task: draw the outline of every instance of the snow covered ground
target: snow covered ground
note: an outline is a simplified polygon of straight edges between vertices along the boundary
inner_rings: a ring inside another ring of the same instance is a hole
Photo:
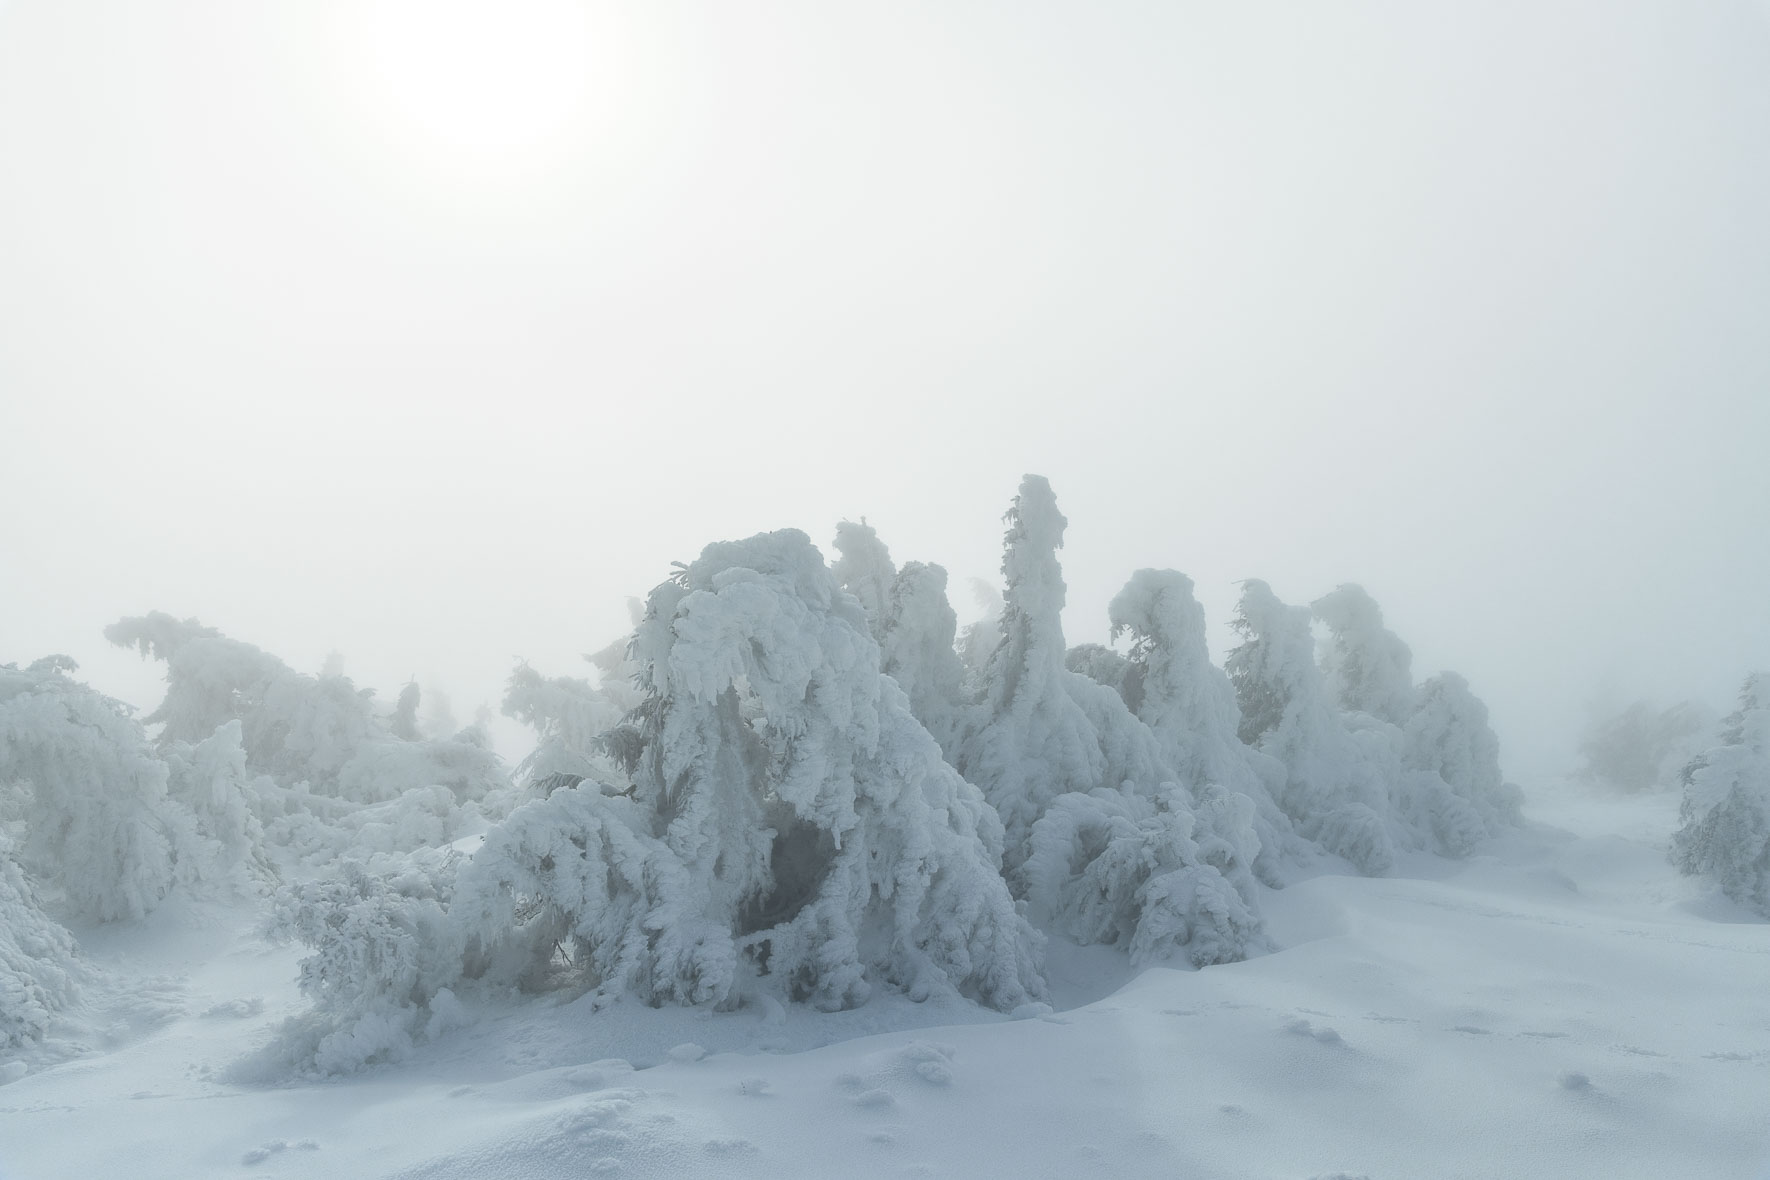
[[[1663,850],[1676,821],[1676,797],[1603,798],[1570,790],[1532,794],[1529,827],[1459,863],[1414,856],[1386,878],[1321,877],[1263,897],[1269,928],[1284,949],[1240,964],[1132,974],[1116,951],[1052,946],[1051,972],[1060,1010],[998,1014],[887,998],[835,1016],[774,1008],[721,1014],[543,999],[469,1014],[470,1022],[404,1062],[343,1080],[297,1084],[252,1081],[250,1055],[278,1021],[304,1008],[293,982],[300,949],[261,941],[252,911],[168,906],[140,926],[78,930],[85,953],[107,976],[36,1054],[0,1069],[1,1178],[202,1177],[932,1176],[1465,1177],[1761,1177],[1770,1170],[1770,926],[1673,872]]]

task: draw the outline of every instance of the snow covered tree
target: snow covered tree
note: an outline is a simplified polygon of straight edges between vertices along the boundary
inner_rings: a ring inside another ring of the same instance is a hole
[[[52,656],[22,670],[12,665],[0,666],[0,793],[15,795],[14,809],[22,810],[26,835],[21,851],[25,864],[59,887],[78,916],[97,921],[139,918],[154,908],[174,885],[180,856],[189,860],[201,854],[193,824],[167,797],[168,768],[151,750],[139,726],[120,704],[69,678],[74,661]]]
[[[390,721],[390,728],[393,735],[403,740],[414,741],[420,738],[417,714],[422,692],[414,679],[403,686],[398,698],[393,716]]]
[[[1230,678],[1210,661],[1204,612],[1193,593],[1192,579],[1173,570],[1138,570],[1108,606],[1113,636],[1128,635],[1131,644],[1120,688],[1127,705],[1157,737],[1171,766],[1185,783],[1210,784],[1247,796],[1255,806],[1255,829],[1261,848],[1254,866],[1268,885],[1280,886],[1287,876],[1283,865],[1302,850],[1291,823],[1272,796],[1286,781],[1282,763],[1245,745],[1238,737],[1240,715]]]
[[[662,893],[646,906],[681,912],[698,939],[694,952],[666,960],[656,946],[638,948],[631,932],[606,928],[604,912],[580,912],[575,929],[599,980],[644,980],[648,999],[695,1003],[727,998],[735,982],[733,959],[741,951],[800,998],[830,1009],[864,1001],[871,974],[923,994],[955,989],[998,1007],[1012,1007],[1041,992],[1033,934],[1018,916],[993,866],[1001,831],[977,792],[946,764],[895,682],[882,675],[866,618],[801,532],[788,530],[706,547],[699,560],[653,591],[633,645],[651,691],[624,743],[634,806],[604,804],[612,821],[636,811],[646,857],[680,866],[673,882],[659,871],[645,874]],[[612,836],[585,852],[611,866],[629,856]],[[891,929],[886,945],[863,946],[863,928]]]
[[[949,760],[954,757],[963,719],[963,663],[954,645],[958,621],[946,595],[947,573],[940,565],[907,562],[893,580],[880,637],[882,670],[895,679],[907,695],[913,715],[934,736]]]
[[[529,725],[537,734],[536,748],[517,766],[517,775],[541,794],[591,778],[607,778],[616,771],[601,747],[601,738],[617,726],[627,710],[601,688],[580,677],[544,677],[526,664],[519,666],[508,680],[502,708],[505,715]]]
[[[1493,836],[1522,822],[1520,789],[1504,781],[1499,761],[1499,740],[1489,725],[1487,706],[1472,693],[1462,676],[1446,671],[1423,682],[1416,691],[1413,710],[1403,726],[1403,767],[1414,776],[1427,776],[1424,794],[1428,806],[1425,821],[1439,850],[1454,856],[1466,854],[1479,839]]]
[[[1380,607],[1361,586],[1345,583],[1312,604],[1313,615],[1327,626],[1330,638],[1322,661],[1322,672],[1341,709],[1350,712],[1361,712],[1399,726],[1406,722],[1414,707],[1410,648],[1383,624]]]
[[[865,612],[874,638],[880,638],[887,614],[896,571],[887,548],[863,517],[860,523],[845,521],[838,523],[834,545],[839,557],[831,567],[841,586],[857,598]]]
[[[1770,675],[1756,673],[1747,677],[1741,689],[1738,709],[1724,720],[1719,745],[1695,757],[1682,773],[1684,794],[1680,810],[1681,826],[1672,838],[1671,861],[1684,873],[1711,877],[1729,898],[1770,918]]]
[[[194,817],[198,832],[206,838],[209,861],[200,876],[216,882],[230,881],[237,890],[250,890],[254,883],[275,876],[265,854],[262,824],[253,809],[257,790],[247,769],[240,721],[226,723],[200,743],[174,742],[164,752],[169,771],[168,794]]]
[[[77,1001],[84,972],[71,934],[44,912],[34,886],[16,862],[11,840],[0,830],[0,1051],[20,1048],[43,1038],[57,1014]]]
[[[1381,770],[1371,765],[1371,752],[1338,722],[1314,659],[1309,608],[1285,605],[1262,580],[1247,580],[1233,625],[1244,641],[1228,656],[1227,669],[1242,714],[1238,734],[1243,742],[1277,759],[1285,768],[1285,778],[1274,797],[1301,833],[1369,875],[1380,875],[1393,867],[1395,847],[1385,818],[1390,802]]]
[[[1008,515],[1003,570],[1006,588],[1000,635],[981,685],[983,696],[960,747],[959,767],[1000,812],[1006,832],[1004,864],[1009,880],[1055,928],[1085,941],[1109,937],[1143,948],[1168,945],[1182,932],[1199,940],[1189,953],[1219,958],[1244,956],[1258,927],[1250,865],[1258,852],[1251,800],[1205,783],[1180,783],[1150,728],[1135,718],[1118,692],[1068,669],[1060,616],[1066,592],[1056,554],[1067,524],[1044,477],[1028,475]],[[1183,869],[1199,868],[1224,880],[1222,889],[1146,887],[1149,881]],[[1092,906],[1077,904],[1078,890],[1104,890],[1121,900],[1115,920],[1102,926]],[[1136,935],[1136,928],[1169,930],[1169,939]]]

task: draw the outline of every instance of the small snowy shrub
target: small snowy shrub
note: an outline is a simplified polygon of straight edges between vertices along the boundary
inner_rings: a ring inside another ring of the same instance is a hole
[[[351,1072],[376,1062],[398,1060],[452,1017],[453,993],[438,999],[460,975],[461,945],[444,907],[451,895],[458,856],[444,851],[407,857],[388,873],[389,861],[373,866],[345,860],[337,877],[288,886],[276,896],[265,933],[274,938],[297,939],[315,950],[300,963],[299,985],[314,1009],[283,1024],[269,1053],[272,1060],[307,1066],[327,1074]]]
[[[1060,795],[1032,829],[1032,851],[1024,868],[1034,915],[1082,943],[1114,944],[1126,949],[1133,964],[1140,965],[1183,954],[1196,966],[1239,960],[1261,941],[1259,917],[1216,867],[1205,862],[1193,837],[1193,816],[1172,787],[1165,806],[1151,809],[1140,799],[1110,790]],[[1243,807],[1251,811],[1252,803],[1238,796]]]
[[[1680,811],[1681,826],[1672,839],[1671,860],[1684,874],[1710,876],[1729,898],[1770,918],[1770,676],[1760,673],[1747,677],[1741,691],[1739,708],[1722,723],[1721,744],[1694,758],[1683,771],[1684,795]]]

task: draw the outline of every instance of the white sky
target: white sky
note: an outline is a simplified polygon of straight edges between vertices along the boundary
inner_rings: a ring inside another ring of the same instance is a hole
[[[995,575],[1003,511],[1023,471],[1049,475],[1069,520],[1070,642],[1105,638],[1105,603],[1135,567],[1189,572],[1219,627],[1248,575],[1301,603],[1349,579],[1371,590],[1426,672],[1454,667],[1490,702],[1514,778],[1554,769],[1593,698],[1702,696],[1720,706],[1749,667],[1770,667],[1770,7],[1762,3],[856,3],[630,4],[97,3],[0,2],[0,662],[69,651],[99,688],[151,705],[158,673],[102,643],[106,621],[155,608],[199,617],[311,671],[335,648],[358,679],[391,694],[410,673],[446,688],[465,717],[521,657],[563,673],[625,626],[625,605],[709,541],[794,525],[825,544],[839,518],[868,516],[897,557],[947,564],[962,617],[967,577]]]

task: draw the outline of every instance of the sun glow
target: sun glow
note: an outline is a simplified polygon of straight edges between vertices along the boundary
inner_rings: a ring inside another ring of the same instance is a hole
[[[586,7],[570,0],[379,0],[351,11],[362,73],[373,92],[371,104],[397,148],[418,149],[433,163],[468,173],[508,177],[547,170],[569,155],[593,130],[599,115],[597,95],[606,88],[607,72]]]

